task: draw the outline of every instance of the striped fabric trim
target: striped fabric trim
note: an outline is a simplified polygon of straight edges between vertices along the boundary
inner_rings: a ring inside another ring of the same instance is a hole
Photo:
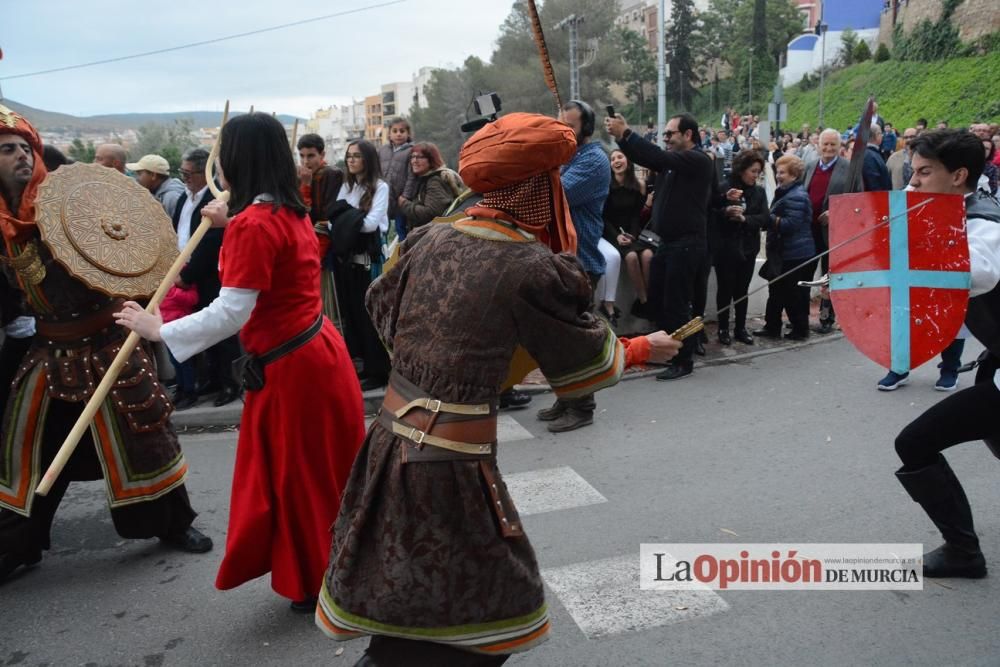
[[[604,344],[599,355],[581,368],[560,376],[547,378],[552,389],[559,397],[572,398],[588,395],[600,390],[617,384],[624,372],[626,356],[624,347],[611,330],[607,328]]]
[[[102,404],[91,426],[91,433],[97,447],[111,507],[119,507],[159,498],[184,483],[189,468],[181,452],[162,469],[138,475],[127,466],[127,454],[110,397]]]
[[[531,242],[536,241],[534,236],[522,230],[503,225],[494,221],[474,218],[469,218],[453,223],[453,227],[457,230],[473,237],[496,241]]]
[[[37,427],[44,422],[50,400],[47,394],[42,365],[38,364],[25,378],[13,400],[11,419],[11,427],[2,439],[3,455],[7,477],[0,479],[0,506],[24,516],[29,516],[34,495],[33,490],[40,475],[40,460],[42,429]]]
[[[343,641],[357,638],[364,635],[382,635],[422,641],[430,641],[481,654],[503,654],[527,651],[548,639],[550,624],[546,605],[524,616],[492,622],[455,626],[428,628],[415,628],[391,625],[365,618],[345,611],[335,603],[324,581],[315,616],[315,623],[325,635],[334,640]]]

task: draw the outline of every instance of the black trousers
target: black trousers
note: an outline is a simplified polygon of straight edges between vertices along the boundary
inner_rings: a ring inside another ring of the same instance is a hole
[[[718,253],[714,263],[717,281],[716,307],[719,312],[718,319],[719,331],[728,330],[730,310],[721,311],[734,301],[746,296],[751,282],[756,263],[755,257],[747,258],[737,252],[731,252],[726,254]],[[746,318],[748,310],[748,299],[743,299],[732,308],[734,315],[734,325],[736,330],[744,329],[746,325]]]
[[[50,547],[50,531],[58,507],[71,481],[101,479],[102,471],[89,430],[84,436],[47,496],[35,496],[29,518],[5,509],[0,509],[0,553],[18,553],[28,555]],[[128,539],[141,539],[166,536],[185,531],[197,516],[190,504],[186,488],[182,485],[157,499],[111,509],[112,520],[118,535]],[[53,400],[50,404],[40,458],[41,470],[47,469],[81,412],[84,404]]]
[[[375,378],[388,378],[390,367],[389,357],[375,329],[365,306],[365,295],[371,282],[370,268],[347,261],[338,265],[335,283],[343,321],[345,342],[352,357],[364,359],[364,376]]]
[[[6,337],[0,349],[0,420],[10,393],[11,384],[24,357],[31,345],[33,338],[16,338]]]
[[[653,256],[650,267],[649,299],[657,326],[669,333],[692,320],[692,305],[695,295],[697,280],[707,261],[707,249],[703,240],[694,240],[690,242],[675,242],[663,245]],[[674,364],[690,364],[694,346],[684,345],[674,360]]]
[[[482,655],[436,643],[411,640],[379,635],[374,635],[371,639],[365,654],[371,659],[371,663],[361,662],[357,664],[372,664],[376,667],[495,667],[503,664],[509,658],[509,654],[493,655]]]
[[[786,312],[791,323],[793,335],[808,335],[809,304],[811,288],[798,286],[798,281],[811,281],[815,272],[816,263],[814,259],[790,274],[770,285],[765,315],[765,328],[778,335],[781,331],[781,319],[782,311]],[[802,263],[805,260],[784,260],[782,270],[788,270]]]
[[[812,228],[817,254],[825,253],[829,248],[829,226],[816,226]],[[827,296],[822,299],[820,309],[820,322],[827,322],[832,325],[835,321],[836,317],[832,301],[827,290]],[[824,276],[829,273],[829,254],[826,254],[819,258],[819,265]]]
[[[692,298],[692,317],[697,316],[704,317],[708,299],[708,286],[710,274],[712,267],[712,260],[707,251],[702,259],[701,263],[697,270],[694,286],[694,292]]]
[[[980,364],[975,385],[952,394],[931,407],[904,428],[895,440],[895,449],[902,462],[904,471],[915,471],[935,463],[940,452],[958,444],[976,440],[1000,438],[1000,392],[992,379],[1000,362],[996,357],[991,356]]]
[[[217,383],[222,387],[237,386],[232,372],[233,362],[242,354],[238,336],[234,335],[221,341],[205,351],[209,366],[210,380],[213,384]]]

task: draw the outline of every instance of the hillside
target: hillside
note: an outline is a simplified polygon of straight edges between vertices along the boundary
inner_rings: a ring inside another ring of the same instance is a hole
[[[141,126],[149,123],[160,124],[168,124],[181,119],[190,119],[195,127],[216,127],[220,120],[220,111],[191,111],[167,113],[133,113],[113,114],[79,117],[61,113],[36,109],[9,99],[4,99],[3,104],[16,112],[26,116],[39,131],[55,131],[108,132],[115,130],[137,129]],[[294,122],[295,116],[279,114],[278,119],[287,124]],[[237,111],[234,115],[241,113]]]
[[[824,93],[824,125],[841,129],[856,124],[865,100],[869,94],[874,93],[883,117],[901,127],[912,124],[920,117],[926,118],[932,127],[940,120],[947,120],[952,127],[965,125],[978,120],[993,122],[1000,121],[1000,90],[996,87],[1000,77],[1000,52],[984,56],[926,63],[889,60],[882,63],[866,62],[835,72],[827,78]],[[797,85],[785,90],[789,116],[787,127],[797,128],[806,123],[816,126],[818,118],[818,87],[803,92]]]

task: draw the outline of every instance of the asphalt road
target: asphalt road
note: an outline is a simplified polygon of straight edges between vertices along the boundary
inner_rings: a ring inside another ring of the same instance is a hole
[[[948,580],[909,592],[729,591],[699,595],[636,591],[633,571],[642,542],[921,542],[934,547],[939,541],[932,525],[893,478],[898,463],[891,444],[899,429],[937,399],[934,364],[914,372],[910,385],[888,395],[874,390],[882,371],[841,340],[698,370],[691,378],[670,384],[638,379],[599,394],[596,425],[571,434],[549,435],[530,409],[508,414],[500,457],[546,578],[554,631],[551,641],[507,664],[548,666],[631,665],[999,665],[998,608],[1000,585],[1000,465],[980,442],[960,446],[947,455],[969,494],[992,576],[982,581]],[[122,542],[111,526],[100,483],[74,484],[64,501],[54,529],[53,548],[39,566],[0,586],[0,665],[351,665],[364,648],[364,639],[340,645],[322,637],[310,618],[293,614],[262,578],[233,591],[219,592],[212,585],[224,542],[235,438],[229,433],[183,438],[191,469],[189,488],[200,527],[217,541],[213,553],[195,556],[164,550],[156,542]],[[534,407],[546,405],[551,396],[539,396]]]

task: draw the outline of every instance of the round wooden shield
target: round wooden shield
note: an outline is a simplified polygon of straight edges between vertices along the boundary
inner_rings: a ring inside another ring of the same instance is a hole
[[[57,261],[76,277],[92,288],[110,295],[131,298],[145,298],[153,294],[178,253],[177,240],[171,221],[158,201],[143,186],[115,170],[100,165],[78,163],[63,166],[48,175],[41,185],[36,202],[36,221],[43,240]]]

